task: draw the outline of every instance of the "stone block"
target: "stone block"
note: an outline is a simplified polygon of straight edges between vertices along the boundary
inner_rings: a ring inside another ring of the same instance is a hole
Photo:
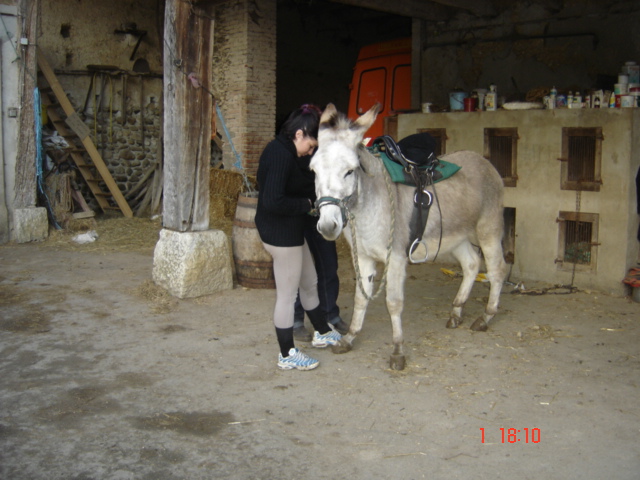
[[[23,208],[14,210],[13,215],[13,240],[17,243],[26,243],[34,241],[42,241],[48,237],[48,219],[46,209],[41,207],[32,207],[30,208]]]
[[[170,291],[169,293],[179,298],[192,298],[211,294],[218,291],[233,289],[233,278],[230,247],[228,238],[225,233],[219,230],[210,230],[199,232],[176,232],[162,228],[159,240],[155,247],[152,274],[154,283]]]

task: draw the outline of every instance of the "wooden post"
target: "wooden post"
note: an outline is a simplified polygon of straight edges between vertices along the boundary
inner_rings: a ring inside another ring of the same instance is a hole
[[[21,208],[34,207],[36,203],[36,149],[34,103],[34,90],[36,86],[36,58],[37,23],[39,15],[40,0],[18,0],[18,38],[28,38],[28,45],[18,45],[22,59],[20,70],[20,81],[19,92],[21,103],[19,123],[20,125],[17,148],[17,159],[15,171],[15,197],[14,208]]]
[[[187,2],[183,0],[167,0],[165,5],[164,30],[164,175],[163,222],[165,228],[179,232],[208,230],[209,226],[209,189],[211,121],[213,102],[211,91],[213,41],[213,2]]]

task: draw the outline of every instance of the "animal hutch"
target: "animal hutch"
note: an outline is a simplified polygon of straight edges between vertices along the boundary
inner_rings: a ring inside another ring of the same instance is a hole
[[[639,261],[638,225],[635,179],[640,163],[640,108],[610,109],[502,110],[496,111],[404,114],[397,117],[397,139],[426,130],[436,138],[441,154],[466,149],[481,152],[493,162],[503,178],[505,189],[505,257],[510,264],[512,281],[535,280],[616,294],[625,294],[625,286],[622,281],[629,269]]]

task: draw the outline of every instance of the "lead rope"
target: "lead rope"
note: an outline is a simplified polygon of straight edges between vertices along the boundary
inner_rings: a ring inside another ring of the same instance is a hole
[[[353,250],[353,255],[354,267],[356,274],[357,284],[365,298],[370,301],[378,297],[386,285],[388,268],[391,254],[395,227],[395,197],[394,197],[390,180],[390,176],[385,174],[385,179],[391,207],[391,223],[389,239],[386,258],[381,282],[376,292],[373,296],[369,296],[364,289],[360,272],[358,259],[355,216],[348,210],[348,217],[352,224]]]

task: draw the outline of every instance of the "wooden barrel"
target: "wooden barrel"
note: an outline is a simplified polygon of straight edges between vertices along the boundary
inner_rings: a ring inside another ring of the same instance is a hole
[[[248,288],[261,289],[275,289],[272,258],[264,248],[255,225],[255,216],[257,204],[257,193],[240,193],[238,200],[232,230],[232,247],[237,279],[240,285]]]

